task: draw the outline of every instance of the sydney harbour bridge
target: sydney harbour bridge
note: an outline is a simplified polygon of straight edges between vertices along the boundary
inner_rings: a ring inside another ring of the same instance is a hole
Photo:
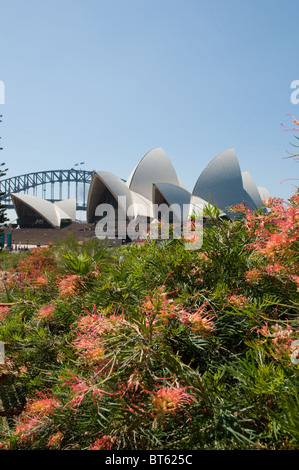
[[[20,193],[31,194],[53,202],[69,198],[76,198],[76,209],[79,211],[86,211],[88,191],[92,176],[94,172],[81,169],[76,169],[72,168],[67,170],[52,170],[30,173],[4,179],[0,181],[0,192],[3,194],[1,198],[1,203],[9,209],[13,209],[10,193]]]

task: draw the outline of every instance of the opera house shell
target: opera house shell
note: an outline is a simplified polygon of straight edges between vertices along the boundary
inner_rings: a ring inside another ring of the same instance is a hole
[[[157,206],[171,206],[173,210],[173,216],[179,218],[182,222],[191,216],[197,208],[202,208],[209,203],[218,207],[221,211],[223,217],[233,219],[237,215],[230,211],[230,207],[242,203],[253,210],[263,206],[263,201],[270,196],[266,189],[257,187],[249,172],[242,172],[234,149],[229,149],[219,154],[204,168],[197,181],[192,192],[185,187],[178,177],[171,161],[163,149],[159,147],[148,152],[138,163],[126,181],[111,173],[104,171],[96,171],[93,175],[88,194],[87,209],[87,222],[92,223],[102,219],[103,213],[97,212],[97,207],[103,204],[111,204],[126,223],[133,219],[145,219],[149,222],[158,219]]]
[[[143,224],[163,220],[164,211],[169,222],[177,222],[181,224],[189,220],[193,214],[201,211],[208,204],[216,205],[220,210],[222,218],[232,219],[238,215],[229,208],[238,204],[244,204],[252,210],[263,206],[263,201],[270,197],[269,193],[265,187],[257,187],[251,175],[246,171],[241,171],[238,159],[234,149],[229,149],[221,153],[211,160],[201,173],[191,193],[180,180],[170,159],[162,148],[158,147],[148,152],[139,162],[125,181],[113,173],[105,171],[95,171],[90,184],[87,203],[86,218],[88,223],[95,223],[97,227],[107,216],[107,211],[112,207],[114,216],[112,231],[114,236],[107,238],[119,238],[120,228],[127,235],[126,230],[131,222]],[[68,199],[53,203],[44,199],[28,194],[13,193],[11,196],[18,219],[18,224],[22,227],[48,227],[59,228],[76,221],[76,199]]]
[[[150,220],[155,218],[154,207],[161,199],[167,199],[167,194],[172,200],[173,196],[176,202],[183,200],[182,192],[187,195],[186,201],[190,201],[190,195],[178,179],[176,172],[169,158],[162,148],[156,148],[146,154],[140,161],[126,181],[111,173],[102,171],[98,171],[94,173],[89,189],[87,205],[87,223],[95,222],[97,219],[96,209],[98,205],[105,203],[112,204],[116,210],[120,212],[124,219],[128,220],[136,218],[145,218]]]
[[[44,199],[32,195],[17,193],[12,193],[11,197],[17,216],[18,225],[21,227],[52,228],[61,228],[75,221],[76,219],[76,199],[67,199],[53,203]]]

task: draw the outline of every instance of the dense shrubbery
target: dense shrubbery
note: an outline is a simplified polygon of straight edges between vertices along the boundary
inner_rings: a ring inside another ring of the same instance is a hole
[[[210,212],[211,222],[206,226],[201,251],[185,250],[183,240],[151,241],[110,249],[102,242],[93,239],[80,247],[70,239],[50,248],[34,250],[15,267],[1,273],[0,339],[5,343],[5,364],[0,366],[2,410],[1,448],[6,449],[292,449],[297,448],[299,435],[298,358],[298,255],[299,197],[296,193],[287,204],[275,199],[268,202],[269,212],[248,212],[245,207],[237,207],[244,215],[233,222],[219,221],[216,211]]]

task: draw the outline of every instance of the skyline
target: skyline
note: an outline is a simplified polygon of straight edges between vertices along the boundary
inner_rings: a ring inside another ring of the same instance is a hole
[[[277,1],[243,1],[233,0],[213,2],[194,0],[111,1],[56,1],[42,4],[36,0],[12,0],[9,4],[0,0],[0,81],[5,87],[5,103],[0,105],[0,112],[3,116],[0,131],[2,152],[1,159],[8,168],[6,178],[36,171],[71,168],[78,162],[85,162],[84,169],[109,171],[127,180],[129,171],[147,152],[156,147],[162,147],[171,159],[178,174],[188,189],[192,190],[200,174],[211,159],[229,148],[235,148],[242,171],[249,171],[258,186],[266,186],[272,195],[286,199],[292,195],[296,181],[296,162],[285,158],[295,142],[294,132],[285,131],[281,124],[292,126],[291,114],[299,118],[299,107],[296,89],[299,74],[293,51],[296,41],[296,21],[299,5],[293,0],[284,5]]]

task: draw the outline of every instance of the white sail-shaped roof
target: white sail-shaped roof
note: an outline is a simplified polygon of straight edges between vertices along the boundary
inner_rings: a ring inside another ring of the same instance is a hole
[[[67,199],[55,202],[55,207],[60,209],[71,218],[72,222],[76,220],[76,198],[70,198],[72,199]]]
[[[158,183],[168,183],[180,186],[180,182],[178,178],[175,170],[169,158],[162,148],[158,147],[147,153],[140,161],[128,179],[126,183],[130,190],[135,192],[145,197],[149,200],[152,200],[152,185]]]
[[[245,171],[247,172],[242,172],[242,177],[244,190],[249,196],[251,198],[255,205],[254,209],[258,208],[263,206],[263,204],[260,194],[256,185],[252,177],[249,172]]]
[[[257,187],[258,190],[261,198],[263,202],[264,201],[267,201],[271,196],[267,188],[263,187]]]
[[[152,201],[149,200],[145,197],[132,191],[131,193],[132,201],[133,206],[131,207],[129,215],[135,217],[140,216],[138,217],[153,218],[153,210]]]
[[[126,209],[133,203],[130,189],[128,187],[124,181],[112,173],[104,171],[99,171],[94,173],[90,185],[87,204],[87,222],[93,222],[95,217],[95,212],[98,205],[103,203],[110,202],[107,198],[110,194],[114,199],[116,203],[119,200],[120,203],[118,209],[122,210],[125,215]]]
[[[66,213],[60,205],[56,203],[51,203],[51,202],[36,196],[25,194],[16,193],[12,193],[11,196],[14,207],[16,212],[18,216],[22,213],[26,213],[27,210],[30,210],[39,215],[43,219],[49,223],[52,227],[56,228],[60,228],[62,221],[67,221],[71,222],[75,220],[70,214]],[[70,200],[69,202],[65,202],[65,207],[66,205],[71,212],[74,210],[70,208],[75,204],[75,200]]]
[[[214,205],[231,217],[235,217],[235,214],[229,211],[229,207],[242,203],[247,202],[252,206],[253,202],[249,196],[244,192],[242,176],[237,156],[234,149],[232,148],[219,154],[208,164],[199,177],[196,183],[193,191],[193,195],[197,196],[206,201]]]

